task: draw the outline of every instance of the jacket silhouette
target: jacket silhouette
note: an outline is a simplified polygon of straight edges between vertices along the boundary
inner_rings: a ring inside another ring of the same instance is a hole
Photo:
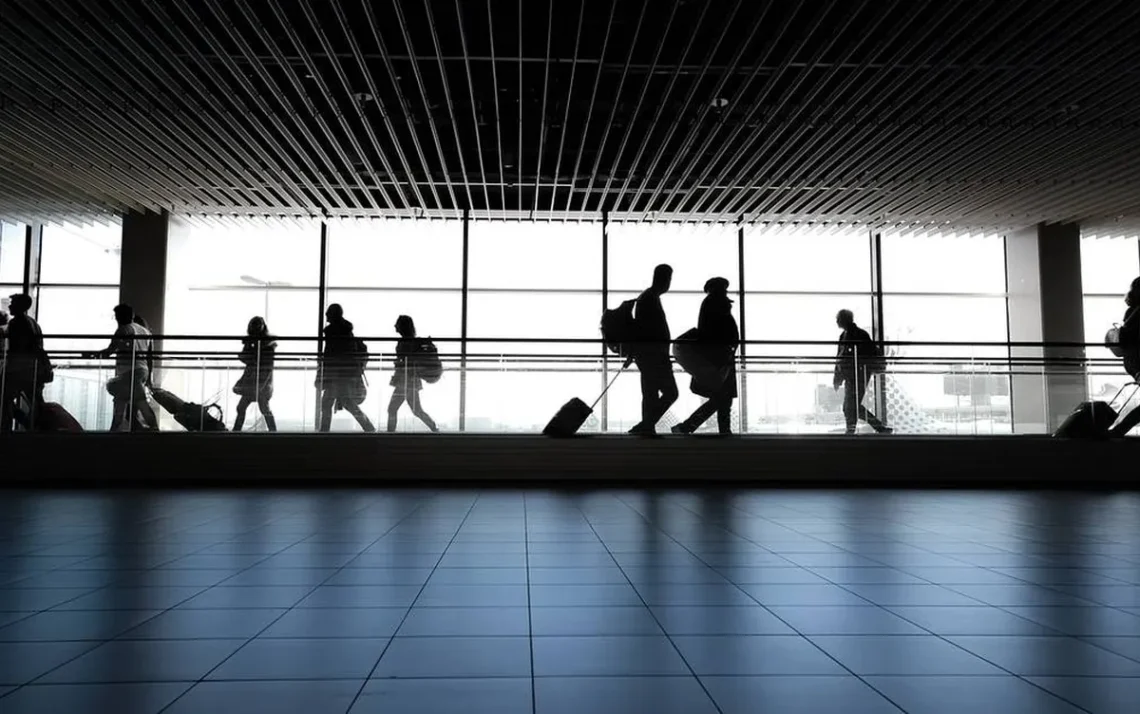
[[[731,434],[731,413],[733,400],[738,396],[736,380],[735,355],[740,342],[738,325],[731,312],[733,303],[727,292],[729,281],[723,278],[713,278],[706,282],[704,289],[706,294],[700,309],[697,330],[697,341],[706,360],[716,371],[716,380],[710,383],[695,376],[691,379],[690,388],[693,393],[708,399],[685,420],[671,429],[675,433],[691,433],[696,430],[716,412],[718,419],[718,431],[722,434]]]

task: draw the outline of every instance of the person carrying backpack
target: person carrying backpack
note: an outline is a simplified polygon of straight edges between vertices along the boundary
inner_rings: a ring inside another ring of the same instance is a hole
[[[673,268],[666,263],[655,267],[652,285],[637,298],[634,309],[634,323],[638,340],[632,353],[627,359],[626,366],[632,361],[637,365],[641,379],[642,403],[642,419],[628,433],[644,436],[656,435],[656,424],[678,398],[679,392],[674,374],[670,355],[671,335],[661,298],[671,287]]]
[[[843,331],[839,338],[833,383],[835,391],[845,385],[843,408],[847,434],[855,434],[858,419],[864,419],[877,433],[892,433],[892,429],[886,426],[862,404],[868,383],[872,375],[882,371],[883,357],[881,350],[868,333],[856,324],[851,310],[844,309],[837,312],[836,323]]]
[[[439,432],[438,427],[422,407],[420,399],[420,393],[424,380],[420,369],[419,358],[422,341],[417,338],[414,322],[408,315],[399,315],[394,327],[401,339],[397,342],[394,372],[389,384],[394,388],[388,407],[387,432],[396,432],[399,408],[406,402],[415,416],[423,422],[431,432]]]
[[[344,318],[343,308],[338,304],[330,304],[326,311],[327,324],[323,329],[324,343],[323,350],[319,358],[318,373],[316,386],[321,390],[321,417],[319,427],[320,432],[330,432],[333,412],[345,409],[353,416],[365,432],[375,432],[375,427],[360,407],[367,395],[365,372],[367,364],[367,347],[364,341],[355,337],[352,323]]]

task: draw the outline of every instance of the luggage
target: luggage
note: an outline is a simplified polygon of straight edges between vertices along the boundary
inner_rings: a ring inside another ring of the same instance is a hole
[[[605,346],[609,351],[622,357],[627,357],[631,355],[637,341],[637,325],[633,314],[637,299],[631,299],[621,303],[618,307],[604,310],[600,324],[600,328]]]
[[[157,387],[152,387],[151,392],[156,402],[172,415],[175,420],[188,431],[226,431],[221,408],[216,404],[202,405],[191,402],[186,402],[167,390]]]
[[[1115,323],[1106,333],[1104,341],[1106,347],[1115,357],[1124,357],[1126,352],[1121,343],[1121,326]]]
[[[437,383],[441,378],[443,370],[442,364],[437,348],[429,337],[420,341],[415,360],[416,374],[425,382],[431,384]]]
[[[1129,382],[1120,388],[1111,401],[1086,401],[1078,405],[1053,434],[1054,437],[1071,438],[1107,438],[1110,429],[1121,414],[1112,405],[1128,387],[1132,387],[1129,397],[1120,404],[1123,409],[1140,388],[1140,384]]]
[[[44,402],[36,416],[36,428],[40,431],[71,432],[84,432],[82,426],[62,405],[52,402]]]
[[[543,435],[556,438],[565,438],[573,436],[581,427],[593,412],[594,408],[624,370],[624,367],[613,377],[592,405],[588,405],[577,397],[573,398],[561,407],[543,430]]]
[[[697,341],[697,332],[695,328],[687,331],[678,337],[673,346],[673,357],[685,372],[690,375],[696,388],[694,392],[703,396],[710,396],[720,390],[728,376],[729,366],[717,366],[709,357],[708,346]]]

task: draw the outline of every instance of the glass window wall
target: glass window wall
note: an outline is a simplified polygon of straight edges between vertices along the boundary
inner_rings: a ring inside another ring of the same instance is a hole
[[[1123,297],[1128,291],[1131,283],[1140,273],[1140,236],[1111,233],[1103,234],[1089,232],[1081,237],[1081,259],[1085,340],[1090,346],[1086,352],[1089,362],[1088,377],[1090,398],[1109,400],[1128,379],[1121,365],[1121,361],[1103,346],[1105,334],[1113,325],[1122,322],[1126,308]]]
[[[887,341],[904,343],[891,349],[894,359],[890,370],[878,380],[885,393],[887,417],[902,432],[978,434],[1011,432],[1008,362],[1008,321],[1003,236],[942,233],[938,234],[886,234],[882,235],[883,311]],[[957,346],[913,346],[906,342],[959,342],[972,344]]]

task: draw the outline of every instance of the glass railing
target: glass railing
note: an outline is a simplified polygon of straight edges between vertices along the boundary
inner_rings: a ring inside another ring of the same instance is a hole
[[[885,369],[872,378],[863,404],[900,434],[992,435],[1045,432],[1045,426],[1015,425],[1012,395],[1034,389],[1040,401],[1047,380],[1078,379],[1087,398],[1108,400],[1128,379],[1118,359],[1107,357],[1009,357],[1013,354],[1043,352],[1041,345],[921,343],[890,344]],[[459,340],[435,340],[444,372],[437,382],[423,385],[419,402],[442,432],[539,434],[558,408],[573,396],[592,403],[623,365],[620,357],[602,354],[599,342],[586,340],[468,340],[466,354],[461,353]],[[833,389],[834,344],[749,341],[737,363],[738,398],[733,403],[732,431],[753,434],[824,434],[844,432],[843,391]],[[231,337],[174,336],[163,338],[151,383],[141,387],[158,415],[162,431],[204,428],[208,423],[186,425],[188,415],[170,407],[170,396],[194,408],[217,405],[208,411],[232,430],[240,398],[233,389],[245,369],[230,346],[241,342]],[[62,406],[87,431],[109,430],[116,410],[108,381],[132,371],[133,361],[83,356],[107,345],[106,337],[47,337],[46,344],[54,366],[54,379],[44,387],[44,401]],[[319,362],[315,340],[278,338],[270,404],[278,432],[317,432],[320,428]],[[641,419],[640,381],[635,366],[618,377],[582,428],[581,433],[624,433]],[[361,412],[382,432],[387,431],[394,370],[394,339],[370,339]],[[689,392],[689,376],[674,365],[680,396],[657,427],[665,433],[706,400]],[[428,432],[428,427],[404,403],[395,414],[394,429],[399,432]],[[254,394],[245,419],[244,431],[266,431],[268,426]],[[331,416],[330,431],[359,431],[361,427],[347,410],[338,410]],[[0,369],[0,378],[9,388],[19,382],[8,361]],[[17,409],[34,410],[36,404],[21,398]],[[716,432],[715,416],[699,430]],[[1071,353],[1080,354],[1079,346],[1067,345]]]

